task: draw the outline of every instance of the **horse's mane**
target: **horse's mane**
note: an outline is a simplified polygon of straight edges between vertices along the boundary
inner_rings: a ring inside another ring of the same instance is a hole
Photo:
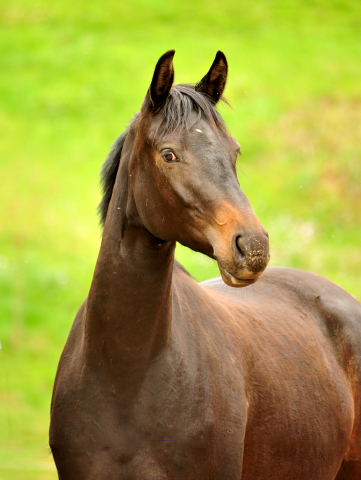
[[[220,128],[226,131],[226,127],[222,118],[213,105],[213,101],[204,94],[196,91],[194,85],[188,84],[179,84],[173,86],[160,112],[162,116],[162,120],[156,133],[157,137],[161,137],[177,129],[186,130],[190,128],[202,117],[206,119],[215,129]],[[102,167],[101,174],[102,199],[98,207],[101,225],[104,225],[105,220],[119,166],[123,146],[130,126],[117,138],[107,158]],[[190,121],[191,112],[196,112],[198,116],[196,120],[192,123]]]
[[[98,212],[100,216],[100,221],[101,225],[104,225],[115,182],[119,166],[122,150],[129,128],[129,127],[116,139],[108,156],[102,167],[101,172],[102,199],[98,207]]]

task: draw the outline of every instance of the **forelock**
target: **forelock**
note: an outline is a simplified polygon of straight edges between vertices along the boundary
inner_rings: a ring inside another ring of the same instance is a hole
[[[162,137],[176,130],[188,130],[203,117],[214,129],[220,128],[227,132],[225,124],[221,116],[206,95],[196,91],[194,85],[188,84],[179,84],[173,86],[160,112],[162,119],[157,130],[157,136]],[[196,113],[197,117],[194,121],[193,113]]]

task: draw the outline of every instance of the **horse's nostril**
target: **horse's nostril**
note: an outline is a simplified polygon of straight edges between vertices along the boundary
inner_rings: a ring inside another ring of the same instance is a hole
[[[242,260],[244,261],[246,258],[246,254],[245,256],[243,241],[244,240],[242,236],[241,235],[237,237],[235,243],[236,241],[236,246],[241,259]]]

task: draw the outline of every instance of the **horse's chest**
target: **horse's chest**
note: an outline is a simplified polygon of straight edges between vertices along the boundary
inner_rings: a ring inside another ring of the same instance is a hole
[[[205,385],[186,385],[181,381],[176,389],[175,383],[159,382],[145,384],[144,388],[137,392],[137,400],[127,404],[122,397],[122,393],[115,388],[105,391],[103,387],[98,389],[92,383],[90,392],[85,388],[78,392],[76,403],[72,399],[64,416],[68,425],[60,427],[60,435],[63,439],[71,467],[68,471],[64,465],[64,478],[81,480],[97,478],[116,479],[138,480],[146,478],[150,480],[174,479],[201,480],[239,479],[241,468],[243,432],[241,415],[238,408],[230,407],[223,399],[219,398]],[[74,464],[78,464],[77,477],[71,477]]]

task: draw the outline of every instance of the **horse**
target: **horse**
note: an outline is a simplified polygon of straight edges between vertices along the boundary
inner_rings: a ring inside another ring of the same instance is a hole
[[[352,480],[361,479],[361,304],[337,285],[314,273],[282,267],[269,267],[269,238],[239,186],[235,165],[240,149],[216,108],[226,85],[228,67],[225,55],[219,51],[207,74],[196,84],[174,84],[173,49],[160,58],[141,108],[116,142],[102,169],[103,197],[99,208],[104,231],[89,294],[77,313],[58,366],[51,405],[50,444],[60,480]],[[217,261],[221,276],[198,284],[173,257],[176,241]]]

